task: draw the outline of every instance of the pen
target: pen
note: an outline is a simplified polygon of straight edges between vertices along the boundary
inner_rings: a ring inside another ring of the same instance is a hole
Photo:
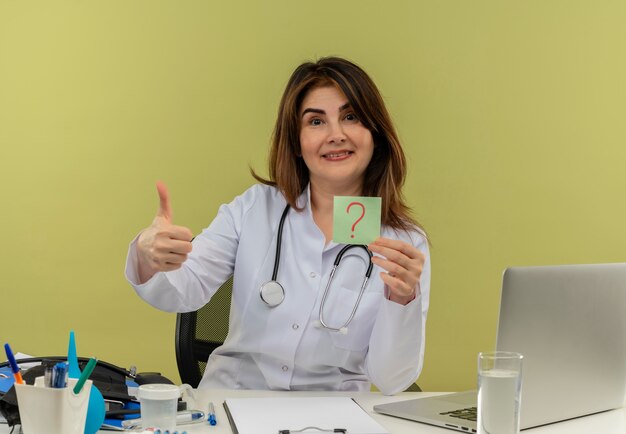
[[[215,426],[217,423],[216,419],[214,406],[212,402],[209,402],[208,408],[207,419],[209,423],[211,426]]]
[[[20,371],[12,351],[8,343],[5,343],[5,351],[12,370],[14,375],[15,381],[16,383],[20,384],[24,384]]]
[[[176,424],[186,424],[195,422],[200,420],[204,417],[204,413],[201,411],[185,411],[181,412],[178,412],[176,418]]]
[[[53,367],[52,376],[52,388],[64,388],[67,386],[68,366],[65,362],[59,362]]]
[[[83,388],[84,384],[89,377],[93,371],[97,363],[97,359],[92,357],[83,371],[75,386],[73,390],[74,394],[79,394]]]
[[[190,411],[182,411],[177,413],[176,418],[176,425],[182,425],[194,423],[201,422],[204,417],[204,412],[196,410]],[[121,424],[123,428],[127,429],[142,426],[142,422],[140,418],[131,419],[123,420]]]

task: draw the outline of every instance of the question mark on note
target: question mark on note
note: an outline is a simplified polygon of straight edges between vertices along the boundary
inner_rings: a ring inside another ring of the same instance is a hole
[[[354,233],[356,225],[362,220],[365,214],[365,207],[362,203],[358,202],[351,202],[348,206],[346,210],[346,213],[350,214],[350,208],[355,205],[361,207],[361,214],[357,220],[352,224],[351,231],[352,231],[351,238],[355,237]]]

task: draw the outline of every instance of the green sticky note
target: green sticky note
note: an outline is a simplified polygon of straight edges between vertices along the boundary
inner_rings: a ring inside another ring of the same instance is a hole
[[[334,196],[333,225],[333,242],[344,244],[368,244],[380,236],[381,218],[381,197],[340,196]]]

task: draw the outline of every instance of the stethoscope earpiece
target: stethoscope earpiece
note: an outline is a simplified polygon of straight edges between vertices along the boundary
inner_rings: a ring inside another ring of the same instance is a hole
[[[348,327],[343,327],[336,329],[323,324],[320,320],[314,320],[312,325],[316,328],[322,329],[323,328],[332,331],[338,332],[339,334],[346,335],[348,332]]]

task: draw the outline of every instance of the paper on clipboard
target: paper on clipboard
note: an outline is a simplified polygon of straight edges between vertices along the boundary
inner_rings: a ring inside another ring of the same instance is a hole
[[[267,397],[263,398],[243,398],[227,399],[224,404],[234,434],[275,434],[282,430],[301,430],[306,427],[316,427],[331,431],[338,428],[346,429],[348,434],[390,434],[387,430],[379,424],[350,397]]]

